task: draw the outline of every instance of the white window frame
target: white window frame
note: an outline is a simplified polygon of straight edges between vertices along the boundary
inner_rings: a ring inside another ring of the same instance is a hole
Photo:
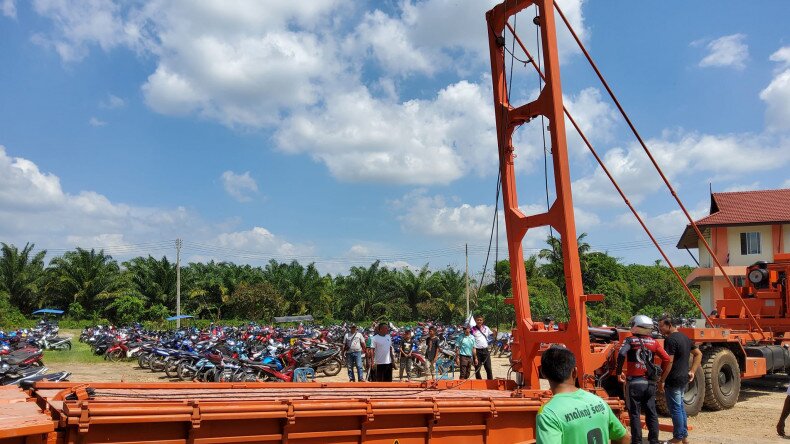
[[[756,255],[761,254],[761,237],[760,232],[740,232],[741,255]]]

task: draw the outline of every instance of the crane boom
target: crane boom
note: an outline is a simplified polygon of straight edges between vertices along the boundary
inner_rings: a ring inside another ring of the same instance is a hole
[[[605,351],[590,349],[585,301],[594,299],[584,294],[575,225],[563,105],[553,0],[517,0],[500,3],[486,14],[491,62],[499,160],[513,297],[507,301],[515,306],[516,326],[513,332],[514,369],[523,375],[525,387],[539,389],[538,360],[542,344],[552,343],[563,344],[576,355],[580,386],[590,388],[594,385],[594,371],[606,361]],[[528,286],[525,268],[522,242],[529,229],[551,226],[561,237],[566,296],[569,313],[568,323],[560,323],[559,330],[547,329],[545,325],[532,319]],[[513,133],[519,126],[543,115],[548,121],[556,198],[547,211],[539,214],[525,215],[519,208],[515,164],[516,149],[513,144]],[[506,51],[504,33],[509,18],[531,5],[536,5],[539,14],[534,22],[540,27],[543,65],[545,69],[545,84],[535,100],[521,105],[511,105],[505,61]]]

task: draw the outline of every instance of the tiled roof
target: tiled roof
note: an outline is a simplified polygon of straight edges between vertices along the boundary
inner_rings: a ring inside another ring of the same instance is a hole
[[[764,223],[790,223],[790,189],[778,189],[776,190],[767,190],[747,191],[712,193],[710,215],[697,220],[696,224],[701,228],[710,226],[755,224]],[[696,235],[689,224],[685,230],[678,244],[678,248],[696,248]]]

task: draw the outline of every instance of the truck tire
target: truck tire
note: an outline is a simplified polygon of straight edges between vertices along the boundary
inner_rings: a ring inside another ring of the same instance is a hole
[[[705,375],[701,365],[695,372],[694,381],[688,384],[683,399],[687,416],[696,416],[701,410],[703,406],[705,397]],[[669,410],[666,401],[666,397],[662,394],[657,394],[656,399],[656,405],[659,413],[665,416],[669,416]]]
[[[715,411],[732,408],[738,400],[740,391],[740,369],[736,357],[730,350],[722,347],[714,347],[704,352],[702,366],[705,377],[705,396],[704,405],[707,409]]]

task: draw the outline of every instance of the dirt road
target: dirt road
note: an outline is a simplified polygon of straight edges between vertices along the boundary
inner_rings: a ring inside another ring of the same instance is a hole
[[[694,418],[690,418],[689,423],[695,429],[690,433],[694,443],[717,444],[760,443],[789,443],[775,434],[775,424],[784,402],[787,377],[782,375],[768,377],[758,381],[745,382],[741,392],[740,401],[734,409],[717,412],[704,411]],[[72,372],[71,381],[79,382],[100,381],[153,382],[171,382],[164,374],[138,368],[136,362],[108,363],[94,364],[57,364],[47,365],[54,371],[66,370]],[[494,377],[506,377],[508,366],[507,359],[494,358]],[[346,368],[339,375],[329,378],[320,376],[319,381],[348,381]],[[661,439],[671,439],[671,434],[662,432]],[[670,423],[669,418],[663,418],[662,422]]]

